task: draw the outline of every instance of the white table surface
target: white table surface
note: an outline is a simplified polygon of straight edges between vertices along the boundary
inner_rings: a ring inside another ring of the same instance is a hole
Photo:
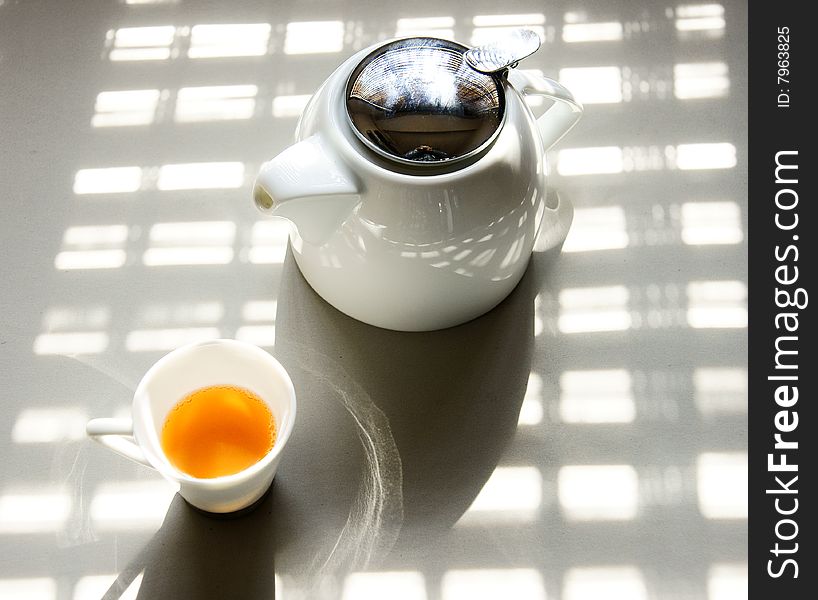
[[[365,2],[20,1],[0,0],[0,231],[3,292],[0,296],[0,598],[69,600],[104,598],[320,598],[641,600],[742,598],[746,592],[746,299],[747,261],[746,5],[742,2],[679,5],[653,2]],[[552,185],[578,209],[564,253],[553,265],[536,253],[521,285],[499,309],[463,327],[427,334],[402,334],[364,326],[329,307],[305,284],[287,251],[281,228],[252,208],[249,187],[260,163],[287,146],[302,102],[347,55],[382,38],[430,27],[468,43],[502,23],[536,26],[547,41],[523,66],[562,79],[587,106],[582,123],[551,153]],[[268,348],[292,373],[300,401],[299,422],[270,494],[254,513],[234,520],[216,520],[191,510],[156,473],[113,455],[83,437],[87,418],[127,414],[133,389],[144,371],[165,352],[186,341],[217,336],[246,339]],[[261,24],[238,31],[229,24]]]

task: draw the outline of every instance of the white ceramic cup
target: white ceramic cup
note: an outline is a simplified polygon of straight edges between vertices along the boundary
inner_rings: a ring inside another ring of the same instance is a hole
[[[135,392],[132,407],[132,419],[93,418],[87,425],[88,435],[112,450],[132,460],[155,469],[168,480],[179,485],[179,494],[195,507],[212,513],[228,513],[250,506],[264,494],[271,484],[286,444],[292,431],[296,415],[296,397],[290,377],[278,361],[265,351],[255,346],[234,340],[220,339],[187,345],[170,352],[151,367],[141,380]],[[160,441],[161,432],[168,414],[187,394],[202,388],[217,385],[232,385],[251,390],[267,404],[275,418],[276,436],[273,448],[257,463],[235,474],[214,478],[196,478],[181,471],[172,465],[163,451]]]

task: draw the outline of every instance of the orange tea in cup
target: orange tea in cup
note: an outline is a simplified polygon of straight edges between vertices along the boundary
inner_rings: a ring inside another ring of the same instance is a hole
[[[172,465],[189,475],[199,478],[214,478],[237,473],[260,461],[273,447],[276,436],[275,420],[267,404],[253,392],[236,386],[211,386],[193,392],[184,397],[170,412],[166,418],[161,435],[161,446]]]

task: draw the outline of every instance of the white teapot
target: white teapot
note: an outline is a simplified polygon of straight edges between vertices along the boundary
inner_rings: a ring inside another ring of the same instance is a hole
[[[540,47],[535,33],[520,29],[497,43],[473,49],[451,41],[427,37],[395,40],[363,50],[345,61],[309,100],[296,129],[296,143],[262,166],[254,187],[254,202],[265,213],[291,221],[290,241],[296,263],[313,289],[333,306],[352,317],[375,326],[404,331],[435,330],[463,323],[492,309],[512,291],[524,273],[537,238],[542,250],[559,247],[567,234],[574,211],[565,200],[552,204],[547,200],[545,152],[577,122],[583,109],[566,89],[554,81],[513,69],[517,62]],[[533,115],[525,97],[554,102],[538,119]]]

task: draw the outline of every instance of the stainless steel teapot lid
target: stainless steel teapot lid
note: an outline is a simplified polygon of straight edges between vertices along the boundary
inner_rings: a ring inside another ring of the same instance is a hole
[[[488,146],[498,133],[505,113],[504,83],[506,68],[539,48],[539,37],[527,30],[519,30],[517,37],[472,50],[456,42],[430,37],[406,38],[387,43],[367,55],[351,73],[346,86],[346,109],[354,133],[368,148],[393,161],[413,165],[439,165],[472,157]]]

